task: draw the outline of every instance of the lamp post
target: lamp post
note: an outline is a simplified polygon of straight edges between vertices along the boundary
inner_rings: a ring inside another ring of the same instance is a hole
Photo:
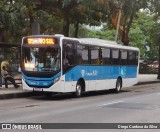
[[[159,51],[158,49],[159,54],[159,58],[158,62],[159,62],[158,70],[158,74],[157,79],[160,79],[160,40],[158,43],[158,47]]]

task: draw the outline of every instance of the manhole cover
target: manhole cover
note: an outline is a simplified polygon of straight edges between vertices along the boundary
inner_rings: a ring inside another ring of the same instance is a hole
[[[151,110],[159,108],[160,106],[156,105],[148,104],[139,103],[127,102],[120,102],[116,103],[107,105],[103,105],[104,108],[114,108],[129,109],[136,109],[147,110]]]

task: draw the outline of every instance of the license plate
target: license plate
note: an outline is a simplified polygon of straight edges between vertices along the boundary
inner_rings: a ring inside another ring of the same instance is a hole
[[[36,91],[43,91],[43,89],[41,88],[33,88],[35,92]]]

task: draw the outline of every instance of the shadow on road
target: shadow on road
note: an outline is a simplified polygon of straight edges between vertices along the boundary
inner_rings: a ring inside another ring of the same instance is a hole
[[[72,93],[66,93],[52,94],[53,95],[49,94],[44,94],[36,93],[36,96],[30,97],[31,99],[40,100],[55,101],[68,100],[75,99],[73,100],[78,99],[80,98],[76,98]],[[119,94],[126,92],[131,92],[128,90],[121,90],[121,92],[119,93],[114,93],[113,90],[105,90],[101,91],[94,91],[83,93],[81,98],[86,98],[98,96],[108,95]]]

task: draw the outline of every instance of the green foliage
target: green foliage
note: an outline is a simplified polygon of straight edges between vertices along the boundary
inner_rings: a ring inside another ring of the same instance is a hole
[[[11,1],[5,0],[0,0],[0,40],[13,43],[20,43],[23,36],[31,34],[31,25],[36,19],[40,25],[40,34],[46,34],[65,33],[69,32],[68,36],[75,37],[75,28],[77,31],[78,37],[94,37],[103,39],[114,40],[115,36],[115,29],[111,21],[115,14],[115,13],[122,3],[123,10],[122,11],[121,28],[128,28],[125,32],[129,32],[129,44],[133,46],[139,47],[141,51],[141,57],[147,60],[152,60],[157,59],[157,41],[159,40],[160,32],[160,25],[157,21],[160,10],[159,11],[160,2],[156,0],[108,0],[95,0],[97,1],[89,0],[34,0],[30,1],[22,0]],[[102,30],[92,30],[88,29],[82,25],[99,26],[103,23],[107,23]],[[148,6],[151,11],[156,12],[157,15],[146,15],[150,13],[139,12],[139,9],[146,8],[148,3],[152,3]],[[147,53],[146,46],[149,46],[151,50]],[[131,26],[126,24],[131,21]],[[130,18],[133,13],[133,20]],[[118,42],[121,43],[120,36]]]
[[[136,28],[131,28],[129,35],[130,42],[130,46],[139,47],[139,48],[141,52],[141,56],[142,58],[145,52],[145,43],[146,37],[143,32],[140,28],[141,27],[134,27]]]
[[[53,34],[62,33],[62,21],[61,19],[57,17],[47,13],[47,12],[40,10],[42,11],[38,11],[37,13],[38,19],[39,25],[40,23],[41,34]]]
[[[150,15],[148,14],[150,13],[142,11],[144,12],[139,12],[134,20],[134,22],[130,31],[129,36],[130,40],[130,44],[133,46],[139,47],[141,52],[141,59],[143,59],[148,62],[148,61],[152,61],[157,60],[158,54],[157,48],[157,44],[156,42],[157,38],[155,38],[156,35],[159,30],[158,31],[157,25],[155,21],[155,17],[154,15]]]

